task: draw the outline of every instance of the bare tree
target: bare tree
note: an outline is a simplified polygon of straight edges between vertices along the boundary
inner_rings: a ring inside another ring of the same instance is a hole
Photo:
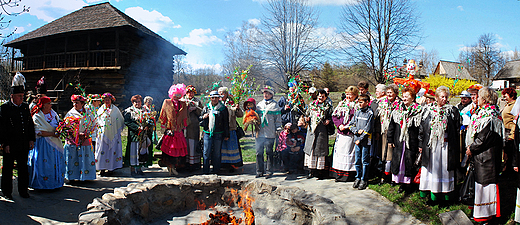
[[[438,52],[438,51],[434,49],[430,51],[429,52],[425,50],[421,51],[420,60],[419,62],[422,62],[423,70],[427,72],[429,74],[422,74],[424,75],[428,75],[434,72],[435,69],[439,61]]]
[[[344,6],[341,18],[340,29],[342,33],[344,44],[344,50],[352,59],[356,63],[363,63],[367,65],[373,73],[376,81],[380,83],[385,82],[384,74],[384,70],[389,68],[393,64],[399,63],[405,56],[415,50],[422,38],[420,25],[418,21],[419,15],[414,4],[409,0],[361,0],[354,4]]]
[[[515,50],[511,52],[502,52],[503,54],[503,56],[506,62],[509,61],[519,60],[520,58],[520,53],[515,46]]]
[[[494,34],[490,33],[481,35],[476,43],[467,48],[459,54],[459,59],[468,69],[472,76],[476,78],[478,82],[484,85],[489,85],[491,81],[496,74],[505,64],[505,60],[502,54],[500,49],[497,45],[497,41]]]
[[[225,61],[223,64],[223,70],[224,74],[232,74],[235,69],[245,70],[250,66],[252,66],[249,71],[249,77],[254,78],[257,80],[263,80],[265,76],[265,72],[261,63],[259,50],[255,44],[258,37],[259,32],[257,28],[254,24],[247,22],[243,22],[242,26],[238,29],[234,31],[231,31],[226,34],[224,48]]]
[[[276,67],[279,72],[279,79],[273,79],[272,82],[286,88],[288,79],[298,74],[303,70],[311,68],[313,64],[319,61],[324,54],[322,47],[326,45],[327,41],[317,37],[316,30],[319,14],[313,7],[308,4],[307,0],[268,0],[264,6],[266,13],[261,21],[260,32],[257,45],[262,52],[263,60],[270,66]]]
[[[9,26],[11,22],[10,18],[18,15],[24,12],[28,12],[29,8],[24,5],[20,5],[21,0],[0,0],[0,7],[2,8],[0,11],[0,37],[1,41],[0,56],[0,99],[8,99],[10,91],[9,89],[11,84],[12,76],[9,74],[11,69],[10,65],[12,57],[19,56],[19,51],[15,51],[13,56],[12,52],[9,52],[9,48],[7,48],[2,45],[14,39],[14,34],[16,30],[8,31]]]

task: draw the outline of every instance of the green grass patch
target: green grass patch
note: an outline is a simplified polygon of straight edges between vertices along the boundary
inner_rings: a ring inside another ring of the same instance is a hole
[[[243,162],[256,162],[256,156],[255,143],[255,139],[253,138],[243,138],[240,140],[240,144],[242,149],[242,154]]]
[[[392,202],[398,205],[403,211],[411,214],[415,217],[423,222],[434,224],[442,224],[438,216],[440,214],[451,211],[456,210],[463,210],[469,217],[470,211],[466,205],[460,204],[453,204],[448,206],[428,205],[426,198],[421,198],[419,192],[417,191],[410,194],[398,193],[399,186],[397,185],[393,187],[389,184],[382,185],[369,185],[369,188],[379,193]]]

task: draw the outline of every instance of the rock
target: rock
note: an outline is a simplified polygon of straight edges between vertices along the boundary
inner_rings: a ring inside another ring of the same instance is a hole
[[[114,193],[104,194],[101,199],[96,199],[87,207],[88,211],[83,213],[80,218],[83,224],[110,224],[112,220],[122,224],[146,224],[151,222],[156,218],[170,214],[196,210],[198,202],[203,202],[206,206],[223,205],[236,206],[239,200],[244,200],[231,190],[236,188],[241,195],[246,193],[256,200],[251,204],[255,214],[256,224],[346,224],[347,222],[343,209],[335,205],[331,200],[295,187],[278,187],[270,183],[258,180],[254,181],[225,179],[212,175],[210,176],[198,176],[182,179],[165,179],[163,183],[155,182],[131,183],[127,187],[114,189]]]

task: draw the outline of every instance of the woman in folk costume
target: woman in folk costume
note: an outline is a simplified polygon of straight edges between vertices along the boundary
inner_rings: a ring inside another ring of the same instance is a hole
[[[115,101],[115,97],[109,93],[103,93],[102,98],[104,103],[97,112],[98,135],[98,139],[96,143],[95,153],[96,163],[96,169],[101,171],[100,175],[110,175],[115,169],[122,168],[123,164],[122,157],[122,148],[121,133],[124,126],[124,119],[119,109],[113,104]]]
[[[454,106],[447,104],[450,94],[449,88],[441,86],[436,89],[435,94],[436,102],[432,104],[428,104],[424,110],[423,115],[423,121],[421,124],[419,132],[419,151],[422,155],[422,163],[419,188],[421,197],[428,197],[428,192],[431,192],[430,197],[432,201],[445,200],[450,200],[449,193],[455,190],[455,172],[460,164],[460,142],[459,144],[460,115],[458,109]]]
[[[376,120],[380,121],[381,145],[381,151],[376,154],[381,155],[381,159],[384,165],[384,175],[382,176],[381,183],[391,183],[390,173],[391,174],[390,167],[391,169],[392,152],[392,148],[388,148],[388,140],[387,135],[389,126],[391,119],[392,112],[402,104],[401,100],[398,96],[399,92],[399,88],[395,84],[391,84],[385,87],[385,93],[387,95],[376,101],[378,105],[375,115],[377,115]]]
[[[65,118],[71,117],[79,120],[79,124],[77,124],[77,132],[70,133],[66,139],[66,143],[64,147],[65,151],[66,169],[66,173],[65,178],[70,181],[75,180],[85,181],[86,180],[96,180],[96,167],[94,150],[92,148],[92,141],[91,136],[96,126],[95,115],[89,112],[89,110],[84,107],[86,100],[82,95],[72,95],[71,100],[73,103],[73,107],[65,116]],[[64,121],[67,123],[67,119]]]
[[[143,105],[142,107],[145,114],[147,118],[154,120],[152,121],[153,125],[150,122],[150,130],[146,132],[151,143],[157,143],[156,121],[158,113],[155,110],[153,103],[153,98],[150,96],[146,96],[143,100]],[[153,157],[154,145],[150,144],[148,148],[148,154],[146,162],[142,165],[147,167],[153,165]]]
[[[202,109],[202,102],[194,95],[197,93],[196,88],[192,85],[188,85],[186,89],[186,95],[183,97],[183,101],[187,103],[189,117],[187,121],[186,134],[186,139],[188,150],[188,156],[186,161],[189,165],[189,169],[192,170],[200,169],[201,165],[201,156],[197,149],[199,148],[200,132],[199,120],[198,119],[201,113]]]
[[[34,145],[34,149],[30,150],[28,163],[29,171],[29,187],[36,189],[55,189],[63,186],[65,174],[65,161],[63,153],[64,151],[62,143],[56,130],[59,122],[59,118],[56,112],[52,110],[51,99],[43,95],[35,106],[31,111],[32,117],[35,125],[36,137],[36,141]]]
[[[87,101],[88,103],[84,106],[86,110],[86,111],[93,119],[97,118],[97,112],[101,106],[101,104],[102,98],[100,94],[89,94],[87,97]],[[95,148],[98,134],[97,133],[97,129],[96,129],[92,132],[91,136],[92,142],[92,146],[93,150]],[[96,123],[96,119],[92,122]]]
[[[471,122],[468,128],[466,146],[466,154],[470,157],[475,169],[475,203],[473,209],[473,217],[476,222],[489,222],[496,217],[500,217],[500,200],[498,182],[498,177],[501,170],[501,157],[503,144],[505,133],[505,129],[496,105],[498,95],[491,89],[484,87],[478,91],[478,103],[479,109],[471,118]]]
[[[162,106],[159,118],[161,125],[161,129],[165,130],[163,133],[161,148],[162,154],[161,164],[167,166],[170,175],[178,175],[176,168],[180,165],[184,165],[185,160],[184,157],[188,154],[186,140],[184,136],[184,130],[187,126],[188,114],[188,108],[186,102],[180,100],[186,93],[186,85],[182,84],[176,84],[171,86],[168,92],[170,99],[165,99]]]
[[[325,159],[329,154],[327,125],[332,122],[332,113],[333,109],[331,104],[326,103],[327,92],[321,88],[318,92],[318,99],[310,103],[306,114],[309,116],[305,119],[310,122],[308,130],[304,149],[305,155],[304,162],[304,166],[311,170],[308,176],[308,178],[316,177],[323,180],[326,175],[325,172]]]
[[[221,100],[224,104],[228,110],[229,118],[229,140],[225,140],[222,142],[221,155],[222,155],[221,162],[221,166],[224,168],[229,169],[230,172],[234,172],[235,168],[241,167],[243,165],[242,156],[239,140],[236,133],[237,128],[238,124],[236,121],[236,117],[242,117],[244,114],[238,103],[233,102],[233,101],[229,96],[229,91],[227,87],[220,87],[217,92],[222,96]]]
[[[355,176],[356,172],[355,167],[354,134],[348,129],[348,125],[354,114],[356,109],[356,100],[358,96],[358,89],[354,86],[350,86],[345,90],[346,98],[338,103],[332,114],[332,119],[337,129],[337,135],[334,147],[334,151],[331,172],[331,176],[334,177],[336,182],[344,182],[352,180]]]
[[[131,176],[144,175],[144,173],[141,168],[147,160],[148,152],[148,148],[151,144],[151,140],[149,138],[147,134],[152,128],[152,124],[148,125],[146,116],[144,110],[142,106],[142,95],[135,95],[131,97],[132,106],[128,107],[124,112],[124,118],[125,124],[128,128],[128,139],[126,147],[126,152],[124,161],[125,165],[130,165]]]
[[[412,178],[417,174],[417,170],[414,164],[418,152],[419,142],[418,138],[420,125],[422,117],[422,108],[419,104],[415,102],[416,95],[414,90],[408,87],[402,91],[403,103],[392,112],[391,119],[387,133],[388,145],[389,148],[393,148],[391,166],[392,180],[393,182],[402,184],[398,191],[401,193],[409,188]]]

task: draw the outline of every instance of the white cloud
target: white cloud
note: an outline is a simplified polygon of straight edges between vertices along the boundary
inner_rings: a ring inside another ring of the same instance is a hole
[[[501,52],[502,56],[506,58],[513,58],[515,54],[515,51],[511,50],[507,51]]]
[[[202,69],[208,69],[206,68],[212,69],[214,70],[216,74],[220,74],[222,71],[222,66],[219,64],[213,64],[215,65],[200,63],[193,63],[188,61],[187,63],[191,66],[193,70]]]
[[[341,5],[350,4],[354,4],[358,2],[358,0],[310,0],[307,2],[311,5]],[[266,3],[268,1],[266,0],[253,0],[253,1],[262,3]]]
[[[15,26],[14,29],[17,29],[13,32],[16,34],[22,33],[25,32],[25,28],[23,27],[21,27]]]
[[[426,49],[424,46],[420,45],[418,45],[415,49],[415,50],[420,51],[425,51]]]
[[[35,16],[40,19],[46,22],[49,22],[71,12],[79,9],[88,4],[82,0],[25,0],[21,2],[21,4],[30,7],[29,14]]]
[[[155,32],[158,32],[168,27],[175,28],[180,28],[180,25],[174,25],[174,22],[168,17],[155,10],[151,11],[146,10],[141,7],[130,7],[125,10],[125,13],[134,19],[150,29]]]
[[[227,27],[225,27],[217,29],[217,32],[225,32],[227,29]]]
[[[470,52],[474,50],[475,49],[474,47],[464,46],[459,45],[459,49],[457,50],[461,51]]]
[[[193,45],[201,47],[203,45],[222,42],[223,41],[214,35],[212,35],[212,31],[208,28],[209,29],[195,29],[190,32],[188,37],[181,38],[175,37],[173,38],[173,42],[177,44]]]
[[[255,19],[249,19],[248,22],[254,25],[258,25],[262,22],[258,19],[254,18]]]
[[[464,11],[463,6],[457,6],[457,9],[461,11]]]

